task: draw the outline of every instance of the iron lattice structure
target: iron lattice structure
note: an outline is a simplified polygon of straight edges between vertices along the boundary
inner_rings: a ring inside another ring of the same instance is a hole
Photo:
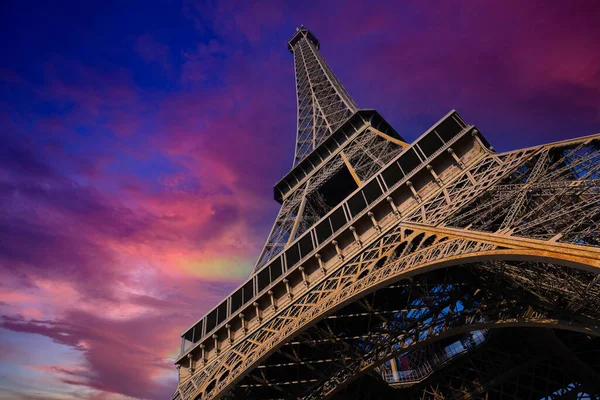
[[[298,135],[293,169],[275,186],[275,198],[282,206],[252,275],[226,299],[184,332],[178,364],[180,381],[172,400],[232,398],[249,399],[393,399],[565,399],[600,398],[600,134],[497,154],[479,131],[452,111],[410,145],[374,110],[358,109],[318,52],[320,42],[306,29],[301,27],[287,44],[294,55],[298,100]]]

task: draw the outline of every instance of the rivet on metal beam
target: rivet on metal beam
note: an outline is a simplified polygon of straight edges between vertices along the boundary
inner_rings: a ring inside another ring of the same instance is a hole
[[[253,306],[255,307],[257,317],[259,322],[262,322],[262,316],[260,311],[259,304],[258,302],[253,302]]]
[[[288,279],[283,279],[283,283],[284,283],[286,287],[286,291],[288,296],[290,300],[292,299],[292,295]]]
[[[218,355],[219,353],[218,340],[218,336],[217,334],[213,334],[212,337],[214,340],[215,353]]]
[[[394,202],[392,198],[388,196],[386,199],[386,200],[390,205],[392,209],[393,214],[398,218],[402,217],[401,216],[401,214]]]
[[[350,226],[350,230],[353,234],[355,241],[358,245],[360,247],[362,247],[362,243],[358,234],[356,231],[356,229],[354,226]]]
[[[370,218],[375,229],[379,232],[381,232],[381,228],[376,220],[373,212],[369,211],[367,214]]]
[[[337,255],[340,260],[343,260],[344,257],[339,246],[338,242],[335,240],[334,239],[331,243],[334,245]]]
[[[413,195],[418,202],[421,202],[421,198],[417,191],[415,189],[412,183],[413,182],[407,181],[406,184],[410,189],[413,194]]]
[[[302,266],[301,266],[297,269],[299,269],[302,275],[302,278],[305,285],[307,287],[309,286],[309,282],[306,275],[305,270],[306,269]]]
[[[231,326],[230,324],[226,324],[225,327],[227,329],[228,339],[230,343],[233,343],[233,339],[231,331]]]
[[[276,300],[275,302],[274,295],[273,291],[270,290],[266,293],[269,295],[271,301],[271,305],[274,312],[275,311],[277,310]]]
[[[243,332],[246,333],[247,333],[247,329],[246,325],[245,316],[243,313],[241,313],[238,315],[241,320],[242,328]]]
[[[321,255],[317,253],[316,255],[315,253],[315,258],[317,259],[319,266],[321,270],[324,275],[326,274],[326,270],[323,263]]]

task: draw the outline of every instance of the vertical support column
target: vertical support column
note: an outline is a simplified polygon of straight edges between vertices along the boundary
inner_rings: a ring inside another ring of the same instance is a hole
[[[392,370],[393,378],[394,376],[394,381],[397,382],[399,381],[399,376],[397,362],[395,357],[390,359],[390,365]]]
[[[255,308],[257,317],[259,322],[262,322],[262,317],[258,302],[254,302],[253,305]]]
[[[406,184],[410,189],[415,199],[419,202],[421,202],[421,198],[417,191],[415,189],[411,181],[407,181]]]
[[[218,355],[220,351],[219,348],[218,343],[218,336],[215,334],[213,334],[212,337],[214,341],[215,354],[216,353]]]
[[[241,313],[238,315],[241,321],[242,329],[245,335],[247,332],[247,328],[245,319],[245,315],[242,313]]]
[[[324,275],[326,274],[326,270],[323,263],[321,255],[317,253],[316,255],[315,253],[315,258],[317,259],[319,266],[320,269]]]
[[[389,203],[393,213],[397,218],[401,218],[401,214],[394,202],[392,198],[392,197],[387,196],[389,197],[386,197],[386,201]]]
[[[193,374],[194,370],[193,355],[190,353],[188,353],[187,356],[189,363],[189,365],[190,373]]]
[[[331,243],[334,245],[337,255],[340,260],[343,260],[344,258],[344,257],[339,246],[338,242],[335,240],[334,239]]]
[[[274,312],[275,310],[276,312],[277,308],[276,302],[274,298],[274,294],[273,291],[270,290],[266,293],[269,295],[271,303],[271,306]]]
[[[231,326],[230,324],[226,324],[225,327],[227,330],[228,339],[230,344],[234,343],[233,342],[233,339],[231,331]]]
[[[357,243],[359,247],[362,247],[362,243],[358,234],[354,226],[350,226],[350,228],[349,228],[352,233],[355,240],[355,243]]]
[[[203,343],[199,345],[199,347],[201,350],[201,359],[203,364],[205,365],[207,361],[206,356],[206,351],[205,349],[206,347]]]
[[[447,151],[450,154],[461,169],[465,169],[465,165],[461,159],[457,156],[455,152],[452,148],[448,148]]]
[[[291,289],[289,284],[289,280],[287,279],[283,279],[283,283],[285,284],[287,294],[290,300],[292,300],[293,295],[292,297]]]
[[[373,212],[369,211],[367,214],[370,218],[373,225],[377,232],[381,232],[381,228],[376,219]]]
[[[306,287],[309,287],[309,282],[306,275],[305,270],[306,269],[302,266],[301,266],[298,268],[301,273],[302,277],[302,279]]]
[[[431,165],[427,165],[426,169],[430,172],[434,179],[437,185],[441,187],[443,184],[442,180],[439,177]]]
[[[484,147],[480,140],[478,136],[478,131],[477,129],[473,129],[471,132],[471,136],[474,138],[476,143],[483,149]]]
[[[482,141],[479,135],[478,136],[479,131],[477,129],[473,129],[471,133],[472,136],[481,149],[481,150],[492,153],[491,156],[493,158],[500,164],[502,162],[495,152],[495,150],[491,145],[488,149]]]

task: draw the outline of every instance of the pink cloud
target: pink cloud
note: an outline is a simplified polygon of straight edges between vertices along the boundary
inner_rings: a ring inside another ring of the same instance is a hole
[[[504,4],[408,2],[397,6],[357,1],[327,3],[311,8],[294,3],[218,4],[217,10],[185,2],[183,11],[202,39],[176,51],[149,33],[132,35],[134,57],[162,67],[169,80],[170,90],[142,87],[130,65],[105,69],[57,55],[46,58],[42,82],[6,72],[4,81],[33,95],[32,105],[0,113],[7,134],[0,141],[0,307],[4,334],[50,338],[53,345],[80,354],[82,359],[67,363],[37,363],[37,373],[45,373],[72,398],[168,398],[175,388],[176,373],[171,362],[178,350],[178,334],[238,285],[251,268],[277,210],[271,188],[291,164],[296,121],[292,57],[284,47],[296,24],[304,23],[323,41],[322,53],[361,106],[377,108],[410,138],[418,124],[425,125],[454,107],[501,139],[500,146],[552,140],[567,125],[570,135],[592,133],[576,129],[599,124],[596,104],[600,104],[600,58],[594,38],[600,36],[595,17],[566,4],[559,8],[534,3]],[[38,112],[39,105],[51,104],[50,111]]]

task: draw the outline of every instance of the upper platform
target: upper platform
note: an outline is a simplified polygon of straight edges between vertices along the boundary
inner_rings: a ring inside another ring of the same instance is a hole
[[[318,50],[320,47],[320,42],[313,33],[303,26],[301,26],[296,32],[293,36],[288,42],[288,49],[293,53],[293,48],[296,43],[304,37],[307,37],[315,46]]]
[[[375,127],[380,131],[395,139],[406,141],[377,111],[369,109],[361,109],[355,113],[307,156],[290,170],[274,187],[274,197],[277,202],[282,203],[285,196],[294,190],[314,171],[322,167],[331,154],[335,153],[337,149],[344,146],[347,141],[351,139],[355,133],[361,129],[367,124]]]

